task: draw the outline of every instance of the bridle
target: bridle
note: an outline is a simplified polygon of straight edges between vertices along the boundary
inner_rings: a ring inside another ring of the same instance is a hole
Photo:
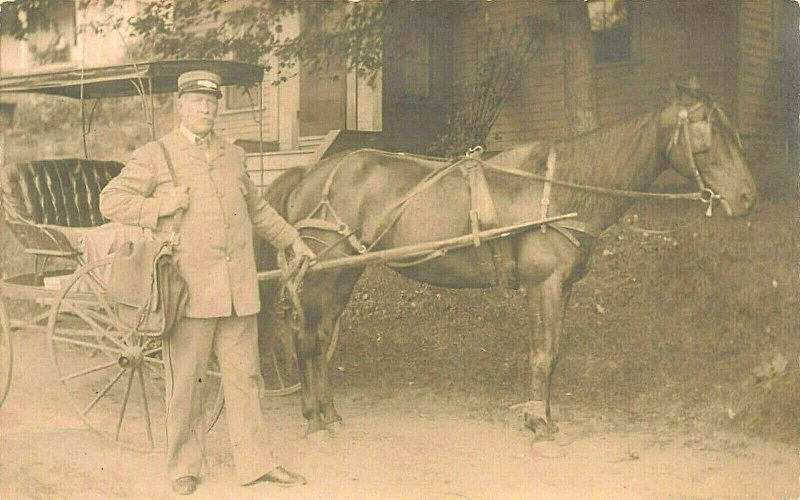
[[[696,154],[709,152],[711,145],[712,126],[711,118],[717,112],[725,122],[724,115],[715,103],[704,118],[692,120],[692,115],[699,109],[704,107],[703,103],[699,102],[689,108],[683,107],[677,113],[677,123],[671,139],[666,148],[665,154],[668,156],[673,148],[679,143],[681,134],[685,139],[685,149],[690,169],[690,174],[697,186],[700,201],[708,204],[706,215],[711,217],[713,208],[713,201],[722,199],[705,182],[696,162]],[[695,132],[696,140],[692,140],[692,132]],[[740,141],[738,134],[736,139]]]
[[[475,156],[470,156],[473,160],[481,163],[484,167],[523,177],[539,180],[549,184],[605,195],[638,199],[681,200],[688,200],[699,201],[708,205],[705,216],[712,217],[714,200],[722,200],[705,182],[695,160],[695,155],[709,151],[711,147],[711,135],[712,131],[711,120],[712,115],[717,115],[723,125],[734,131],[736,139],[741,149],[741,139],[722,110],[714,104],[707,117],[695,120],[690,117],[700,108],[704,105],[699,102],[689,108],[683,107],[678,111],[678,117],[674,131],[665,151],[667,155],[679,142],[682,134],[685,138],[685,151],[691,171],[689,174],[696,182],[699,191],[691,193],[657,193],[607,188],[554,179],[550,176],[539,175],[511,167],[507,167],[488,163]],[[692,142],[692,133],[693,129],[703,140]]]
[[[555,149],[551,148],[548,160],[548,175],[539,175],[512,167],[488,163],[481,158],[483,146],[475,146],[454,163],[447,163],[433,172],[389,210],[383,218],[387,217],[393,213],[393,217],[373,243],[368,247],[355,236],[356,230],[351,229],[337,213],[330,201],[330,191],[335,177],[346,158],[363,151],[377,151],[367,148],[357,150],[350,153],[336,164],[329,174],[323,187],[321,200],[309,214],[294,225],[299,229],[308,228],[338,233],[341,237],[332,245],[328,245],[322,252],[326,252],[345,240],[359,253],[365,253],[372,249],[398,219],[410,199],[464,162],[473,162],[481,167],[527,178],[544,181],[545,191],[542,200],[544,218],[549,200],[549,186],[553,185],[605,195],[638,199],[683,200],[699,201],[708,205],[705,216],[712,217],[714,200],[722,200],[705,182],[696,162],[695,155],[710,151],[712,128],[711,117],[716,114],[723,125],[735,131],[723,111],[714,104],[705,117],[693,120],[691,116],[704,106],[701,101],[688,108],[683,106],[678,110],[676,125],[665,151],[666,156],[679,144],[681,135],[685,138],[685,151],[691,171],[689,175],[695,180],[699,191],[691,193],[657,193],[607,188],[554,179],[552,174],[555,166]],[[405,157],[414,157],[430,160],[441,161],[445,159],[378,151],[384,154]],[[735,136],[741,148],[741,141],[737,132]],[[692,140],[693,131],[699,140]],[[330,214],[334,221],[326,220]]]

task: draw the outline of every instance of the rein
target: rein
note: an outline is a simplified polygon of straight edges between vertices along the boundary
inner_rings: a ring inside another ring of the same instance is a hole
[[[543,181],[551,184],[594,193],[623,197],[642,199],[683,200],[688,200],[708,202],[708,195],[702,191],[690,193],[657,193],[617,189],[611,188],[605,188],[566,181],[556,180],[543,175],[535,174],[511,167],[490,164],[483,160],[473,158],[473,160],[480,162],[484,167],[509,174]]]
[[[680,200],[699,201],[708,205],[705,216],[712,217],[714,201],[722,198],[706,185],[695,160],[695,154],[706,151],[700,143],[697,148],[692,142],[690,128],[693,123],[706,124],[710,130],[711,115],[718,110],[717,105],[713,106],[707,117],[692,122],[690,115],[704,104],[698,103],[688,109],[682,107],[678,113],[678,118],[673,135],[666,149],[667,154],[679,141],[682,134],[685,138],[685,150],[692,176],[698,187],[698,192],[682,193],[658,193],[602,187],[555,179],[553,177],[555,158],[555,152],[552,148],[548,161],[547,175],[541,175],[507,166],[491,164],[480,158],[484,147],[478,146],[471,148],[465,156],[453,162],[447,159],[402,153],[390,153],[368,148],[361,149],[352,152],[339,161],[327,178],[322,191],[322,199],[311,213],[298,223],[298,228],[310,228],[326,230],[338,233],[340,237],[333,246],[345,240],[359,253],[363,254],[373,250],[376,245],[395,224],[404,211],[410,200],[466,161],[475,162],[480,168],[493,170],[516,176],[544,182],[544,191],[542,201],[543,217],[549,204],[550,187],[554,185],[587,192],[610,196],[650,200]],[[372,151],[393,156],[443,162],[446,164],[434,170],[397,202],[384,211],[381,218],[388,221],[373,242],[367,246],[355,236],[356,230],[351,229],[339,216],[330,202],[330,191],[334,179],[345,159],[358,152]],[[567,231],[560,231],[573,242],[575,238],[569,238]],[[722,120],[727,120],[721,110],[719,114]],[[572,227],[582,232],[588,232],[580,227]],[[332,216],[334,221],[326,220],[328,215]],[[322,219],[313,218],[318,214],[322,215]],[[322,252],[330,250],[331,245]]]
[[[699,201],[708,205],[705,216],[712,217],[713,202],[722,198],[706,185],[695,160],[695,154],[702,152],[692,144],[690,129],[690,114],[703,105],[697,102],[691,109],[682,108],[678,114],[678,120],[672,138],[667,147],[667,154],[678,142],[682,133],[686,137],[685,148],[691,171],[692,176],[698,187],[698,191],[690,193],[658,193],[601,187],[554,179],[552,177],[552,166],[548,164],[547,175],[540,175],[510,167],[490,164],[480,159],[481,145],[470,149],[466,157],[480,163],[482,167],[522,177],[543,181],[545,185],[545,194],[543,201],[548,199],[549,185],[557,185],[577,190],[612,196],[637,199],[679,200]],[[707,123],[713,113],[719,109],[714,104],[708,118],[697,121]],[[550,164],[553,153],[551,149],[551,156],[547,159]]]

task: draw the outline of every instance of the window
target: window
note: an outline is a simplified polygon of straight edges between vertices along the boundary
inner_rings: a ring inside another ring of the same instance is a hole
[[[595,62],[600,63],[627,61],[631,58],[631,43],[628,0],[589,0],[588,6],[591,28],[595,50]]]
[[[250,87],[236,86],[230,86],[223,89],[224,95],[224,109],[229,111],[244,110],[258,109],[259,103],[259,85],[254,85]]]

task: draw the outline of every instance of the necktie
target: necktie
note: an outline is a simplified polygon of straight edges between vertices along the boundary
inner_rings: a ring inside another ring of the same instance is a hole
[[[196,137],[195,144],[199,147],[205,149],[206,149],[211,146],[210,145],[210,137],[206,136],[207,137]]]

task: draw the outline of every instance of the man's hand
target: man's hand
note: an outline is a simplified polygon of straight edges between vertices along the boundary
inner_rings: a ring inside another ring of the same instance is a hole
[[[300,236],[291,243],[291,249],[294,255],[294,260],[301,259],[305,257],[312,261],[316,258],[316,255],[307,245]]]
[[[170,191],[158,197],[160,201],[159,212],[159,216],[169,216],[175,213],[179,209],[188,209],[189,203],[188,186],[172,186]]]

